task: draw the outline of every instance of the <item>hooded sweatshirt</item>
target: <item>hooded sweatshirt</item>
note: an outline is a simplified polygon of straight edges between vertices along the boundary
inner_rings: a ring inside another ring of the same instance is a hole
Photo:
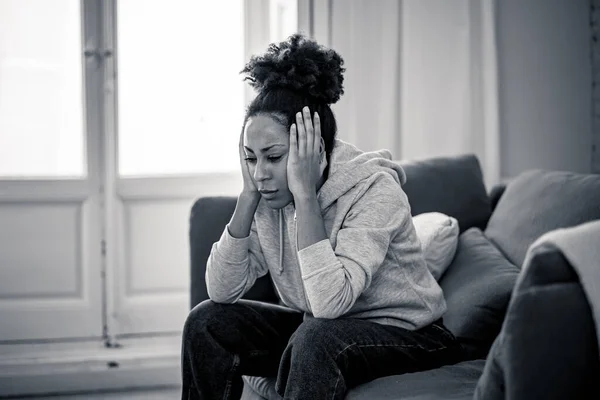
[[[322,240],[298,251],[295,210],[293,202],[281,209],[272,209],[262,200],[258,203],[249,236],[245,238],[233,238],[227,225],[218,242],[214,243],[207,262],[206,277],[207,290],[211,300],[220,303],[234,303],[250,289],[258,278],[269,272],[278,296],[284,305],[304,313],[306,318],[360,318],[374,322],[414,330],[425,326],[440,318],[447,308],[441,289],[427,267],[413,223],[408,200],[402,188],[406,178],[403,168],[391,160],[391,153],[387,150],[364,152],[338,138],[331,153],[329,176],[319,190],[317,196],[328,239]]]

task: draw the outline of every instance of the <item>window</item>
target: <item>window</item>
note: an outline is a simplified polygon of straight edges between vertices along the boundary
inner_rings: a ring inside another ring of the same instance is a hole
[[[244,35],[253,30],[244,28],[244,11],[261,4],[268,5],[269,18],[256,23],[268,22],[266,41],[282,40],[297,30],[297,0],[271,0],[266,3],[255,3],[250,0],[122,0],[116,2],[116,41],[114,51],[117,65],[116,131],[118,175],[124,177],[170,176],[217,172],[235,172],[239,169],[237,146],[246,101],[244,81],[239,73],[247,59]],[[0,5],[0,179],[59,178],[81,178],[87,176],[84,105],[81,10],[81,0],[1,0]],[[100,100],[103,93],[94,93]],[[257,26],[257,32],[265,29]]]
[[[244,5],[242,0],[217,1],[179,0],[127,0],[117,2],[118,138],[118,152],[119,174],[126,177],[199,173],[229,170],[239,169],[237,146],[244,111],[244,83],[239,72],[244,66]]]
[[[80,0],[1,0],[0,5],[0,179],[27,178],[77,178],[86,176],[82,63],[81,44]]]

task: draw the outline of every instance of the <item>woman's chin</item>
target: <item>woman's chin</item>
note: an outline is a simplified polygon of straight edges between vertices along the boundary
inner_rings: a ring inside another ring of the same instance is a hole
[[[280,209],[284,208],[292,202],[292,199],[278,197],[274,198],[269,198],[263,197],[262,199],[269,208],[274,209]]]

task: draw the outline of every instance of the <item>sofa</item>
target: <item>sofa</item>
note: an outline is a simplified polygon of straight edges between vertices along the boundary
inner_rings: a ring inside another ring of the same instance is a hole
[[[600,318],[600,302],[594,292],[600,290],[600,175],[538,169],[524,172],[508,181],[490,188],[485,186],[479,161],[473,153],[455,156],[399,161],[408,178],[403,188],[407,195],[413,216],[430,212],[438,212],[457,219],[459,227],[457,247],[450,264],[439,279],[448,307],[443,320],[465,348],[465,359],[459,363],[425,371],[380,378],[350,389],[346,398],[350,400],[407,399],[415,400],[452,399],[600,399],[600,361],[598,341]],[[235,207],[236,197],[199,197],[191,209],[189,232],[191,259],[191,308],[208,298],[205,282],[206,263],[212,244],[218,240]],[[274,389],[275,377],[245,377],[243,399],[279,399]],[[279,303],[268,275],[259,279],[243,298]],[[557,244],[563,236],[568,237],[575,250],[566,249]]]

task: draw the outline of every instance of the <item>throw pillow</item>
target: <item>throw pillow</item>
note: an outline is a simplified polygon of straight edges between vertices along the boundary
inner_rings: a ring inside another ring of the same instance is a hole
[[[468,351],[470,358],[481,358],[486,356],[494,340],[500,331],[512,292],[520,269],[508,260],[499,250],[483,233],[479,228],[471,228],[460,235],[457,250],[454,259],[444,275],[440,278],[440,285],[443,290],[447,305],[447,310],[443,317],[443,323],[452,332]]]
[[[420,241],[424,257],[427,263],[428,268],[436,280],[438,280],[453,260],[458,242],[459,230],[458,221],[454,218],[438,212],[430,212],[417,215],[413,217],[413,223],[415,227],[417,235]]]
[[[490,201],[483,178],[483,173],[478,159],[473,153],[461,155],[397,161],[404,170],[407,178],[406,182],[402,187],[408,198],[413,216],[428,212],[436,211],[457,218],[461,232],[471,227],[479,227],[483,230],[492,212]]]
[[[552,230],[574,226],[600,218],[600,174],[585,174],[559,171],[533,170],[522,173],[511,181],[500,198],[485,230],[486,235],[515,265],[522,266],[528,248],[538,237]]]

